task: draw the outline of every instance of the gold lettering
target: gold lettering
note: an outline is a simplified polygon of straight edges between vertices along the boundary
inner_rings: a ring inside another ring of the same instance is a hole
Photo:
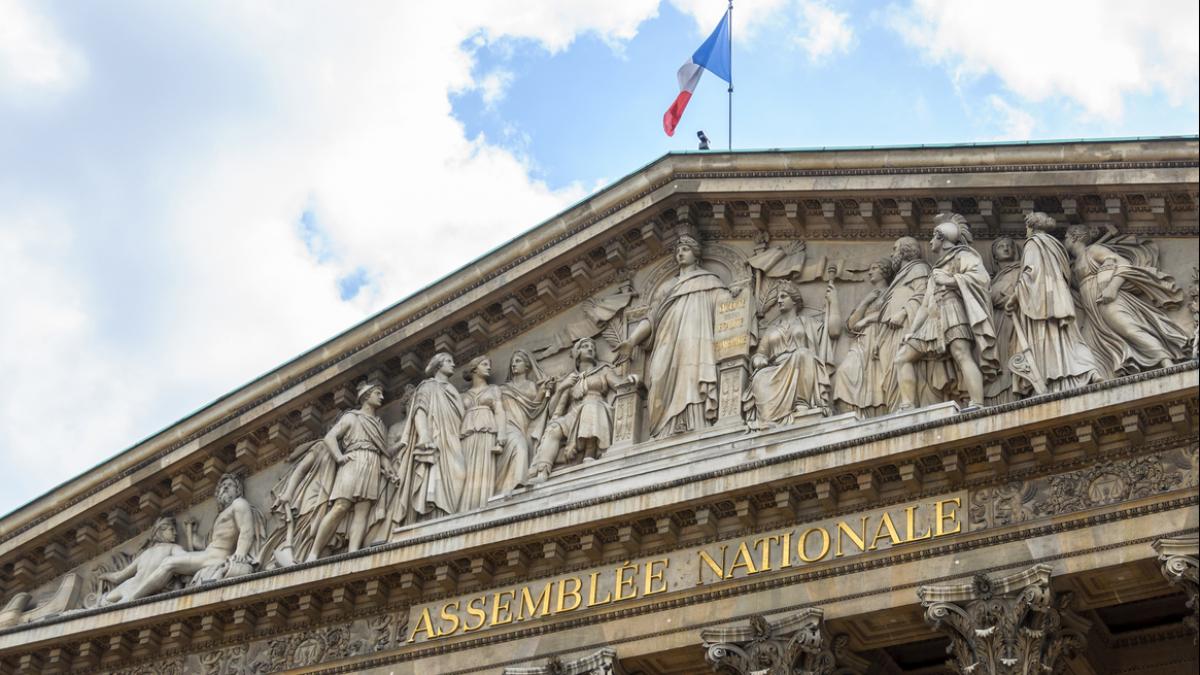
[[[582,597],[580,593],[582,586],[582,581],[577,577],[570,577],[560,581],[557,595],[556,614],[566,611],[572,611],[579,608],[582,603]],[[568,595],[574,598],[574,604],[567,608],[564,603],[565,599]],[[574,583],[574,589],[567,592],[566,587],[568,582]]]
[[[884,536],[885,528],[887,536],[890,540],[892,546],[902,543],[889,513],[886,510],[882,515],[881,521],[872,539],[869,550],[876,550],[880,539]]]
[[[596,597],[598,577],[601,575],[601,572],[592,572],[590,577],[587,608],[612,603],[612,596],[611,592],[607,592],[605,596],[602,600],[597,601]]]
[[[754,541],[754,546],[759,548],[761,552],[761,556],[759,566],[759,571],[762,572],[770,571],[772,568],[770,562],[770,545],[779,541],[780,535],[770,535]]]
[[[961,532],[961,523],[957,519],[957,511],[953,509],[946,511],[944,505],[951,504],[956,508],[961,506],[960,498],[952,498],[954,499],[942,500],[935,502],[935,524],[936,532],[935,537],[938,537],[949,534],[955,534]],[[954,530],[945,530],[945,521],[954,521]]]
[[[798,541],[797,548],[798,555],[803,562],[810,563],[818,561],[824,558],[830,550],[831,538],[829,534],[824,528],[819,527],[817,528],[811,528],[802,533]],[[815,533],[820,533],[822,540],[820,551],[816,556],[810,557],[807,554],[807,542],[809,535]]]
[[[667,585],[664,578],[666,568],[669,566],[669,558],[664,558],[647,562],[644,568],[645,572],[643,596],[647,596],[667,591]],[[661,563],[663,569],[656,572],[654,570],[654,566]],[[662,582],[661,586],[655,589],[652,585],[654,581]]]
[[[438,637],[454,634],[459,628],[461,622],[456,612],[460,609],[459,601],[455,601],[444,604],[441,608],[439,614],[441,619],[450,623],[450,627],[438,630]],[[451,608],[455,611],[450,612]]]
[[[868,518],[865,516],[862,517],[862,531],[861,535],[856,532],[843,521],[838,521],[837,526],[838,536],[835,557],[842,557],[844,554],[842,547],[843,535],[847,535],[856,546],[862,551],[866,550],[866,545],[865,541],[866,537],[867,522]]]
[[[724,313],[745,307],[746,300],[744,297],[736,300],[720,303],[718,311]]]
[[[471,625],[470,620],[465,621],[463,625],[463,632],[471,632],[480,629],[485,625],[487,618],[487,613],[484,609],[486,602],[486,596],[479,596],[470,600],[467,604],[466,611],[469,617],[473,617],[478,619],[477,624]]]
[[[614,602],[637,597],[636,579],[637,571],[641,565],[637,564],[630,564],[627,560],[623,565],[617,568],[616,573],[616,580]],[[633,591],[630,595],[625,595],[623,590],[626,585]],[[631,573],[628,579],[625,577],[626,573]]]
[[[780,547],[782,556],[781,569],[786,569],[792,567],[791,558],[791,541],[792,531],[789,530],[782,535],[781,545]]]
[[[490,626],[502,625],[512,623],[513,619],[510,608],[510,601],[515,598],[515,591],[511,590],[499,591],[493,595],[493,602]],[[501,619],[501,612],[507,618]],[[505,598],[506,593],[509,597]]]
[[[737,318],[719,322],[715,328],[715,332],[719,333],[742,327],[745,323],[743,318]]]
[[[724,569],[726,557],[727,545],[720,545],[721,559],[720,565],[704,550],[699,551],[699,561],[708,567],[718,580],[725,579]],[[698,585],[705,584],[702,577],[704,568],[698,565]]]
[[[425,633],[427,639],[440,636],[440,634],[435,634],[430,613],[427,607],[421,613],[407,642],[414,642],[419,633]]]
[[[524,620],[526,611],[528,614],[528,618],[532,619],[542,615],[546,615],[550,613],[550,604],[552,589],[554,582],[550,582],[545,584],[540,595],[535,602],[527,585],[521,589],[521,605],[518,606],[516,620],[520,621]],[[561,606],[561,595],[560,597],[560,608]]]
[[[732,564],[724,578],[733,578],[736,570],[740,567],[746,569],[746,574],[751,575],[756,574],[758,570],[755,567],[752,556],[747,547],[743,540],[739,545]]]
[[[907,536],[905,542],[921,541],[933,537],[932,532],[928,527],[924,535],[915,536],[914,533],[916,529],[915,520],[915,513],[918,509],[920,505],[914,505],[906,508],[906,514]]]

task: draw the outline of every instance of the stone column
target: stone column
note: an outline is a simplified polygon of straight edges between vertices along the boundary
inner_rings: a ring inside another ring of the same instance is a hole
[[[551,657],[544,666],[524,667],[508,667],[504,669],[503,675],[627,675],[617,658],[615,649],[608,646],[596,652],[583,658],[565,662],[558,657]]]
[[[771,623],[761,616],[753,616],[746,627],[706,629],[701,634],[708,662],[716,672],[725,675],[859,675],[868,671],[870,662],[848,651],[848,639],[846,635],[831,636],[823,620],[823,610],[815,608],[808,608],[777,623]]]
[[[1198,582],[1198,567],[1200,567],[1200,536],[1192,535],[1184,537],[1159,539],[1152,544],[1162,566],[1162,573],[1171,584],[1181,587],[1187,596],[1187,607],[1192,610],[1192,615],[1184,619],[1185,624],[1195,633],[1194,644],[1200,642],[1200,602],[1197,597],[1200,590]]]
[[[917,593],[926,609],[925,619],[934,628],[947,634],[951,641],[947,665],[961,675],[1037,675],[1060,672],[1066,662],[1086,647],[1085,635],[1091,625],[1068,608],[1073,596],[1069,593],[1056,594],[1050,587],[1051,568],[1046,565],[1037,565],[1024,571],[994,580],[979,574],[966,583],[920,587]]]

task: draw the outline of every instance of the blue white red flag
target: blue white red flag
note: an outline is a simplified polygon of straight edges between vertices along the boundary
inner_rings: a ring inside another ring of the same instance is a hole
[[[677,77],[680,90],[676,98],[664,115],[663,122],[664,130],[668,136],[672,136],[704,70],[708,70],[732,85],[731,62],[730,15],[728,10],[714,31],[677,72]]]

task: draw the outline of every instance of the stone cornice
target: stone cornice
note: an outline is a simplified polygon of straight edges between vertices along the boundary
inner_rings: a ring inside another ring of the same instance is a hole
[[[475,262],[288,363],[246,385],[0,520],[0,541],[6,541],[42,523],[53,529],[61,519],[46,520],[67,509],[73,515],[110,499],[109,488],[133,484],[160,468],[181,461],[214,440],[234,431],[382,350],[381,340],[404,328],[409,335],[493,292],[509,279],[529,273],[534,258],[557,255],[575,246],[579,234],[598,225],[602,231],[646,207],[669,198],[682,181],[737,175],[768,177],[779,172],[820,172],[824,175],[848,175],[856,171],[895,173],[1071,171],[1155,168],[1166,170],[1183,167],[1187,172],[1163,177],[1170,183],[1194,184],[1199,146],[1195,137],[1120,141],[1110,141],[813,151],[786,151],[666,155]]]

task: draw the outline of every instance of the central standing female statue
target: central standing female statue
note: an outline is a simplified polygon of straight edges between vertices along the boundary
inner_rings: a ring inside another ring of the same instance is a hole
[[[638,324],[629,338],[618,346],[618,352],[626,358],[635,346],[649,339],[651,346],[646,373],[649,389],[649,423],[652,436],[659,437],[699,429],[716,419],[718,404],[717,384],[718,374],[713,341],[715,311],[719,302],[730,297],[729,289],[716,274],[701,267],[699,241],[683,234],[676,245],[675,259],[679,266],[678,276],[655,295],[648,321]]]

